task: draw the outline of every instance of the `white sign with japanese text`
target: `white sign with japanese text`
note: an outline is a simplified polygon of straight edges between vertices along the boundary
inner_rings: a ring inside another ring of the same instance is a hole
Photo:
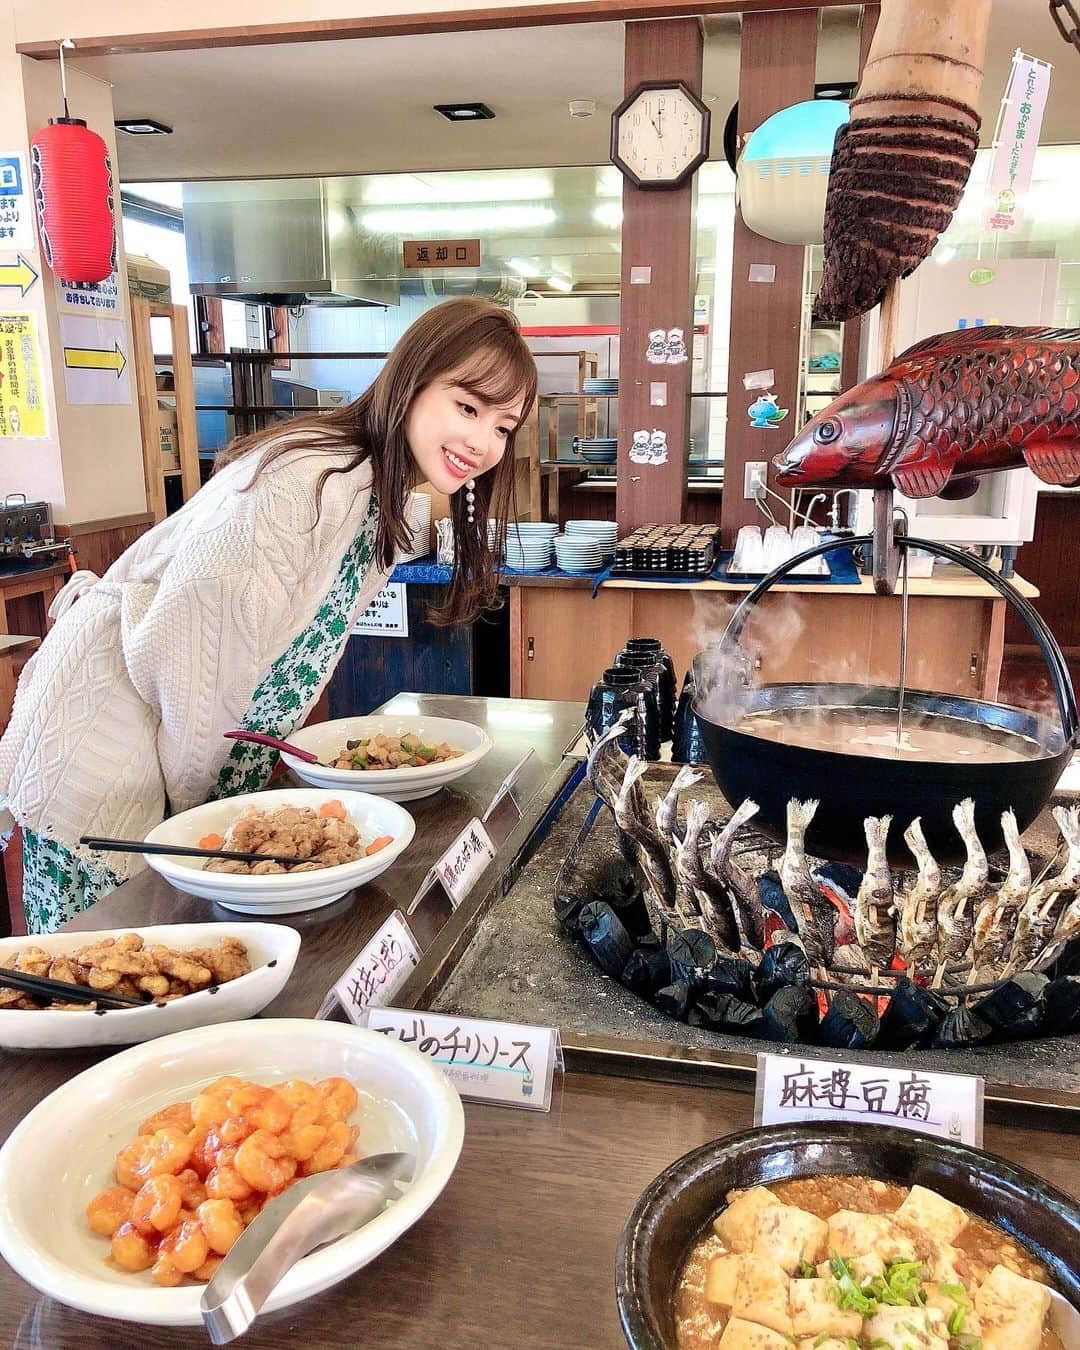
[[[1002,232],[1014,230],[1023,222],[1024,199],[1029,190],[1053,68],[1049,63],[1027,55],[1018,49],[1015,53],[994,139],[982,224],[984,229]]]
[[[384,1007],[372,1009],[367,1028],[393,1036],[431,1059],[443,1069],[462,1097],[493,1103],[544,1111],[550,1110],[554,1072],[562,1057],[556,1028],[543,1028]]]
[[[421,952],[400,910],[394,910],[334,985],[316,1016],[325,1017],[338,1003],[353,1023],[366,1027],[371,1009],[390,1002],[419,962]]]
[[[891,1066],[812,1059],[801,1055],[758,1054],[754,1124],[764,1125],[806,1121],[847,1121],[905,1128],[981,1147],[983,1126],[983,1078],[915,1070],[905,1065]]]
[[[56,284],[59,307],[63,313],[100,314],[117,317],[119,313],[119,275],[114,270],[107,279],[96,282],[69,282],[57,277]]]
[[[28,175],[25,155],[19,152],[0,152],[0,251],[5,252],[33,248],[36,242],[33,220],[33,199]]]
[[[478,818],[473,818],[463,829],[435,865],[434,872],[443,885],[455,909],[462,903],[495,855],[495,847],[485,827]]]
[[[396,636],[407,637],[409,633],[406,583],[387,583],[376,595],[356,621],[352,630],[352,635]]]

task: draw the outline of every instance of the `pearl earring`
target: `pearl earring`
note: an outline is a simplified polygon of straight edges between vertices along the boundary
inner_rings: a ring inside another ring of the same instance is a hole
[[[467,518],[470,523],[475,522],[475,480],[471,478],[466,482],[466,502]]]

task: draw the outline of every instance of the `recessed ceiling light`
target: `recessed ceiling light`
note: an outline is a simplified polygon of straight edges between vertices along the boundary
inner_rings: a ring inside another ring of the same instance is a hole
[[[433,105],[434,110],[452,122],[487,120],[495,118],[495,113],[483,102],[454,104]]]
[[[133,135],[168,135],[173,133],[173,128],[165,124],[150,118],[126,118],[117,120],[113,123],[116,129]]]

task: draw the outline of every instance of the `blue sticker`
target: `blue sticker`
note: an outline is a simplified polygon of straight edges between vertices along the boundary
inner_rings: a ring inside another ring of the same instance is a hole
[[[778,426],[788,415],[788,409],[782,409],[778,407],[777,397],[773,394],[762,394],[747,409],[750,419],[751,427],[762,429],[766,429]]]

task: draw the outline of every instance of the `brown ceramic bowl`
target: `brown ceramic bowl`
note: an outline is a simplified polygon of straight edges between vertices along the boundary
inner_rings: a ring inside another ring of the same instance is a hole
[[[1007,1161],[971,1147],[891,1127],[844,1124],[821,1126],[810,1123],[760,1128],[725,1137],[705,1145],[679,1159],[655,1179],[638,1200],[624,1228],[616,1256],[616,1294],[623,1331],[632,1350],[674,1350],[674,1296],[676,1281],[691,1247],[725,1203],[729,1190],[812,1175],[865,1175],[904,1185],[920,1184],[933,1189],[977,1216],[1002,1227],[1048,1267],[1059,1290],[1080,1307],[1080,1269],[1076,1266],[1080,1206],[1061,1191]]]

